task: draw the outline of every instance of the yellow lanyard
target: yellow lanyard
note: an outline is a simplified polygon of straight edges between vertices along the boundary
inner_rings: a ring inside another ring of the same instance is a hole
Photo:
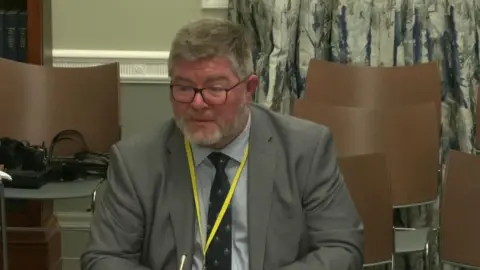
[[[249,146],[247,145],[245,152],[239,167],[233,180],[229,191],[215,222],[211,232],[205,245],[202,245],[202,251],[205,259],[208,248],[213,239],[224,216],[227,209],[230,204],[236,187],[247,158],[249,150]],[[187,155],[188,162],[190,173],[195,204],[200,235],[201,243],[205,239],[201,219],[201,212],[200,208],[198,192],[197,187],[197,182],[195,173],[195,169],[192,152],[189,141],[185,138],[184,142]]]

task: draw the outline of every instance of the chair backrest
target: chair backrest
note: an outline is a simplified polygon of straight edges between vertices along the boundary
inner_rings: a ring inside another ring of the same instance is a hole
[[[362,219],[364,226],[364,265],[370,265],[392,261],[392,256],[394,244],[393,233],[393,212],[391,206],[391,193],[386,165],[385,154],[371,154],[354,156],[339,158],[339,167],[358,211]]]
[[[383,109],[373,109],[320,105],[306,99],[299,100],[294,108],[294,115],[330,127],[339,157],[380,152],[385,154],[387,158],[387,166],[390,176],[392,191],[392,198],[393,206],[404,207],[435,201],[437,196],[439,157],[439,127],[436,123],[437,114],[433,103],[429,103]]]
[[[318,105],[307,99],[301,99],[296,101],[293,112],[294,116],[312,121],[329,127],[333,135],[338,156],[340,157],[369,154],[372,153],[385,152],[383,139],[385,136],[379,134],[383,132],[379,124],[382,120],[382,116],[377,110],[373,109],[356,108],[341,106]]]
[[[440,122],[442,83],[437,61],[433,62],[399,67],[379,67],[357,66],[331,62],[323,60],[312,59],[309,63],[306,81],[305,99],[312,99],[319,103],[342,106],[373,108],[386,108],[399,105],[410,105],[428,102],[434,102],[438,113],[438,122]]]
[[[480,258],[479,254],[480,244],[480,218],[477,207],[480,205],[480,156],[454,151],[448,153],[445,175],[445,179],[440,210],[440,232],[439,236],[440,242],[440,259],[443,261],[463,265],[466,267],[480,267]]]
[[[397,107],[384,111],[383,127],[385,134],[388,167],[392,182],[393,198],[394,206],[399,207],[407,207],[428,202],[433,202],[437,200],[439,175],[438,171],[440,164],[440,157],[439,153],[440,143],[440,126],[436,124],[435,120],[438,116],[433,103],[425,103],[416,105],[401,107]]]
[[[100,152],[105,152],[109,150],[110,146],[120,139],[119,108],[119,67],[117,63],[85,68],[53,68],[0,59],[0,101],[0,137],[8,136],[20,140],[26,140],[34,144],[49,143],[58,132],[67,129],[74,129],[80,131],[84,136],[90,150]]]

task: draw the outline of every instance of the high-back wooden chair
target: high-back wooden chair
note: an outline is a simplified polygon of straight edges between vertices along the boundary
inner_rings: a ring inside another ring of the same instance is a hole
[[[389,119],[384,117],[385,130],[375,130],[375,132],[387,132],[390,151],[389,158],[389,170],[395,170],[392,174],[393,190],[393,200],[396,206],[412,206],[426,198],[420,199],[420,192],[429,190],[428,198],[435,200],[432,196],[433,188],[433,165],[436,169],[435,177],[437,180],[440,160],[438,155],[440,130],[442,84],[437,62],[433,62],[401,67],[370,67],[349,65],[322,60],[312,59],[309,64],[305,96],[296,103],[293,114],[304,118],[306,112],[311,119],[326,121],[331,125],[339,126],[337,118],[342,117],[346,120],[344,129],[356,128],[357,134],[339,135],[335,136],[350,136],[359,140],[358,134],[369,137],[371,122],[374,117],[367,111],[371,109],[387,110]],[[324,106],[337,107],[348,107],[352,109],[343,109],[343,116],[328,114],[332,118],[326,119]],[[366,149],[367,145],[360,146],[356,144],[355,150],[351,144],[346,146],[338,146],[341,151],[347,151],[359,152],[358,146]],[[428,184],[428,188],[423,189],[418,181],[408,180],[421,178],[425,179],[421,175],[428,171],[428,180],[423,181]],[[409,155],[414,156],[428,152],[429,160],[417,158],[411,159],[405,157]],[[419,148],[415,146],[414,140],[425,140],[427,144],[419,144],[425,151],[419,152]],[[390,161],[391,155],[404,157],[397,162]],[[401,184],[406,192],[402,192],[402,198],[397,191]],[[435,113],[428,109],[429,104],[433,104]],[[364,118],[364,122],[353,121],[357,118]],[[436,154],[433,154],[433,147],[437,147]],[[431,125],[432,121],[437,125],[436,129]],[[389,130],[398,130],[399,132],[388,132]],[[420,163],[410,162],[415,159]],[[345,119],[347,113],[350,119]],[[414,186],[407,188],[410,183]],[[361,107],[367,110],[356,109]],[[322,111],[316,114],[315,110]],[[398,127],[403,124],[403,128]],[[428,146],[429,150],[424,149]]]
[[[387,159],[387,167],[392,190],[392,208],[400,208],[424,205],[432,207],[437,198],[439,149],[439,127],[434,103],[420,103],[415,105],[397,106],[382,109],[336,106],[317,104],[313,99],[298,100],[294,109],[295,116],[328,126],[331,130],[339,156],[340,157],[378,152],[385,154]],[[430,227],[404,230],[400,228],[396,229],[395,246],[396,253],[422,252],[427,259],[429,255],[429,241]]]
[[[306,81],[306,89],[303,99],[316,102],[316,106],[330,105],[363,108],[369,108],[388,109],[394,107],[401,107],[428,103],[433,102],[437,111],[435,124],[440,128],[441,124],[441,103],[442,83],[437,61],[433,62],[399,67],[372,67],[348,65],[321,60],[314,59],[310,60]],[[430,229],[425,227],[423,231],[418,229],[399,232],[396,250],[400,253],[413,252],[427,251],[427,246],[423,247],[418,239],[426,240],[425,236]],[[439,176],[440,160],[437,160],[437,171]],[[430,218],[433,214],[431,209],[427,212]],[[394,166],[405,166],[408,164],[398,164]],[[440,138],[440,132],[436,135]]]
[[[376,153],[371,154],[352,156],[339,158],[339,167],[358,211],[362,219],[364,227],[364,266],[374,266],[387,264],[393,266],[393,250],[394,246],[393,225],[393,213],[391,209],[391,194],[386,163],[385,155]]]
[[[373,108],[386,108],[394,106],[410,105],[429,102],[434,102],[438,111],[440,113],[442,85],[438,63],[432,62],[400,67],[374,67],[349,65],[322,60],[312,59],[309,63],[306,81],[306,90],[304,98],[317,101],[317,103],[341,106]]]
[[[480,246],[480,217],[478,214],[477,208],[480,203],[480,156],[470,154],[452,150],[448,154],[445,175],[445,182],[442,197],[440,211],[439,252],[441,262],[455,265],[466,268],[480,268],[480,258],[479,254]]]
[[[90,150],[97,152],[108,152],[111,145],[120,140],[119,107],[119,67],[116,63],[93,67],[81,68],[55,68],[16,62],[0,58],[0,99],[2,103],[0,107],[0,137],[9,137],[20,140],[25,140],[38,145],[44,143],[48,145],[56,134],[62,130],[71,129],[77,130],[83,134]]]

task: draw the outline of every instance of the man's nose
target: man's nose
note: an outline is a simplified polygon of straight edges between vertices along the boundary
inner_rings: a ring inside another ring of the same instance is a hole
[[[201,93],[195,93],[195,95],[191,103],[191,106],[196,109],[202,109],[209,106],[205,103],[205,101],[202,96]]]

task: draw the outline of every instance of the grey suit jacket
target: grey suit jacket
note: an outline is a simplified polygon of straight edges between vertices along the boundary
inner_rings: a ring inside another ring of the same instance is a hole
[[[331,133],[326,127],[289,116],[279,114],[253,104],[248,165],[248,235],[250,270],[273,269],[294,270],[306,269],[333,270],[356,270],[362,268],[363,234],[362,224],[338,168]],[[158,128],[122,141],[112,147],[107,187],[102,200],[97,207],[91,226],[90,241],[81,261],[83,270],[178,270],[181,257],[184,253],[187,257],[184,269],[192,269],[192,257],[195,238],[194,231],[195,214],[193,196],[182,135],[172,120]]]

